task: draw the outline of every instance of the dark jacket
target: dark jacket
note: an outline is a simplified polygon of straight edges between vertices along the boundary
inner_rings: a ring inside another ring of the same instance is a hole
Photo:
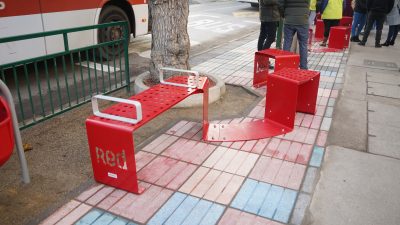
[[[354,11],[358,13],[365,14],[367,13],[367,9],[366,2],[368,0],[355,0],[355,4]]]
[[[278,8],[278,4],[277,0],[260,0],[259,10],[260,12],[260,21],[265,22],[278,22],[280,19],[280,13]]]
[[[284,17],[284,22],[285,24],[296,25],[307,25],[308,23],[309,11],[309,0],[279,0],[279,9],[281,13],[281,16]]]
[[[367,0],[367,11],[370,11],[374,13],[381,13],[388,14],[392,9],[394,5],[394,0]]]

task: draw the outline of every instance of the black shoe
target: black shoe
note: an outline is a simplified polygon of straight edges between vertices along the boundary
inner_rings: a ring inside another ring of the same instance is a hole
[[[355,37],[351,37],[350,41],[353,42],[360,42],[359,38],[357,37],[359,36],[353,36]]]
[[[387,41],[382,44],[380,45],[388,47],[390,43]]]
[[[375,48],[381,48],[383,46],[379,43],[376,43],[375,46]]]
[[[393,46],[395,43],[395,41],[393,40],[388,43]]]
[[[366,43],[362,41],[361,40],[358,44],[358,45],[363,46],[365,46]]]
[[[320,46],[325,47],[327,46],[327,43],[326,42],[322,42],[320,45]]]

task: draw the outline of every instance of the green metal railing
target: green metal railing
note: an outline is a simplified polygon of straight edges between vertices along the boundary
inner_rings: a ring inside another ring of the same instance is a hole
[[[127,22],[114,22],[110,23],[45,32],[9,37],[0,39],[0,44],[59,35],[63,38],[64,47],[64,51],[6,64],[0,66],[0,79],[4,81],[12,92],[16,105],[16,109],[20,123],[20,128],[23,129],[62,113],[90,101],[92,95],[101,93],[105,94],[126,87],[128,92],[130,91],[129,61],[128,54],[129,35]],[[81,48],[71,49],[68,34],[93,30],[95,32],[101,29],[105,30],[115,28],[122,30],[122,35],[116,39],[109,41]]]

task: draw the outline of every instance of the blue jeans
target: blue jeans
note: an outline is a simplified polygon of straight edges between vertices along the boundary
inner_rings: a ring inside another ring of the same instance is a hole
[[[358,37],[365,24],[367,15],[366,14],[362,14],[357,12],[354,12],[353,19],[353,21],[351,33],[351,37]]]
[[[285,24],[284,27],[284,41],[283,50],[290,51],[293,39],[293,37],[297,32],[297,38],[299,43],[300,53],[300,68],[303,69],[308,69],[307,63],[308,51],[308,40],[309,32],[308,25],[295,25]]]

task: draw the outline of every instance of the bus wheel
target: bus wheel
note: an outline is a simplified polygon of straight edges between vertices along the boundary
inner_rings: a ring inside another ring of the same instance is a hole
[[[129,38],[131,31],[128,17],[122,9],[116,6],[110,5],[103,9],[100,15],[99,24],[106,23],[121,21],[128,21],[128,28]],[[98,30],[98,43],[108,42],[120,39],[123,37],[123,26],[114,26],[112,27],[103,28]],[[114,57],[116,57],[122,53],[123,49],[123,42],[116,42],[116,43],[105,46],[99,48],[100,54],[102,58],[110,60]],[[129,39],[128,42],[129,44]]]

